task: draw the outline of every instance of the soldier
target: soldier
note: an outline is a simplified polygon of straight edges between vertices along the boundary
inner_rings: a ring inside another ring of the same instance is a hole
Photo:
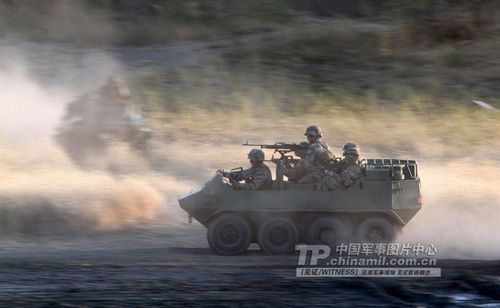
[[[330,170],[326,171],[326,174],[319,185],[319,190],[340,190],[345,189],[351,186],[361,175],[361,169],[359,165],[359,149],[356,144],[352,143],[347,143],[343,148],[343,154],[344,158],[336,170]]]
[[[359,152],[359,146],[358,148],[357,144],[350,142],[349,142],[347,143],[343,146],[343,149],[344,153],[347,149],[352,148],[354,148],[358,149]]]
[[[299,144],[301,147],[301,149],[294,152],[294,154],[300,158],[294,165],[286,165],[281,159],[279,162],[281,166],[278,168],[282,168],[284,175],[288,177],[288,180],[292,182],[296,182],[302,178],[307,174],[307,171],[304,158],[305,158],[309,144],[308,142],[302,142]]]
[[[264,152],[259,149],[253,149],[248,153],[248,157],[252,166],[251,168],[242,171],[234,174],[231,178],[231,184],[234,189],[249,190],[254,190],[263,189],[269,187],[272,183],[272,177],[271,172],[268,166],[263,163],[265,156]],[[241,183],[238,181],[243,181],[244,179],[245,183]]]
[[[324,171],[329,168],[331,161],[335,159],[335,158],[325,141],[320,140],[322,136],[322,132],[320,126],[312,125],[307,128],[305,134],[307,137],[309,143],[309,147],[304,158],[304,168],[306,171],[306,175],[298,181],[301,183],[309,183],[316,184],[320,182],[324,174]]]

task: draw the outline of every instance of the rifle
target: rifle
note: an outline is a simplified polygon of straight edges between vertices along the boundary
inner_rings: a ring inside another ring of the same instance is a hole
[[[227,178],[228,178],[232,185],[236,183],[240,183],[238,182],[242,180],[245,179],[245,183],[252,183],[253,181],[253,177],[248,177],[244,179],[243,175],[242,172],[243,172],[243,168],[241,167],[237,167],[239,168],[234,168],[229,171],[229,172],[222,170],[218,170],[219,173],[223,176]]]
[[[220,170],[218,171],[222,174],[221,175],[227,178],[232,182],[238,182],[241,180],[242,176],[243,168],[241,167],[237,168],[234,168],[229,171]]]

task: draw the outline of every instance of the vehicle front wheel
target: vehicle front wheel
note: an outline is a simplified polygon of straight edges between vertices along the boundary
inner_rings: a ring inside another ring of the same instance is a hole
[[[259,245],[265,253],[279,255],[290,254],[295,250],[295,246],[299,240],[299,232],[295,224],[290,219],[284,218],[273,218],[262,225],[259,231],[258,240]]]
[[[251,229],[247,221],[243,218],[235,214],[223,214],[210,222],[207,231],[207,237],[210,247],[217,253],[223,255],[239,255],[246,251],[251,241]]]
[[[391,222],[384,218],[378,217],[373,217],[365,220],[358,226],[356,234],[357,236],[357,240],[362,243],[387,243],[391,242],[395,239],[396,235],[396,227]]]

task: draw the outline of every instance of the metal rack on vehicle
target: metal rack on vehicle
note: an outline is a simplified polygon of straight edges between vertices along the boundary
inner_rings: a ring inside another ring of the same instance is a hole
[[[417,161],[415,160],[393,159],[366,159],[362,161],[362,166],[363,164],[365,170],[367,169],[366,166],[370,166],[369,170],[386,169],[391,169],[395,166],[401,166],[403,174],[404,174],[404,178],[409,179],[414,179],[418,178],[418,174]]]

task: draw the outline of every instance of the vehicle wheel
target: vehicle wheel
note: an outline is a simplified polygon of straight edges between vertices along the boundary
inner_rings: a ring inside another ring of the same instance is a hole
[[[334,247],[339,244],[343,241],[347,241],[352,231],[350,224],[343,222],[341,219],[333,217],[323,217],[315,220],[311,225],[308,230],[307,236],[307,240],[308,244],[319,245],[327,245],[333,248]]]
[[[378,217],[373,217],[365,220],[359,225],[356,234],[358,241],[363,243],[387,243],[391,242],[395,239],[396,233],[396,228],[391,222],[386,219]]]
[[[261,226],[258,236],[258,241],[259,245],[264,252],[268,254],[290,254],[295,250],[295,246],[299,240],[299,233],[297,228],[293,222],[286,218],[275,218],[268,221]]]
[[[247,221],[243,218],[234,214],[223,214],[210,223],[207,230],[207,237],[209,245],[216,253],[224,255],[236,255],[241,254],[247,250],[251,240],[251,229]]]

